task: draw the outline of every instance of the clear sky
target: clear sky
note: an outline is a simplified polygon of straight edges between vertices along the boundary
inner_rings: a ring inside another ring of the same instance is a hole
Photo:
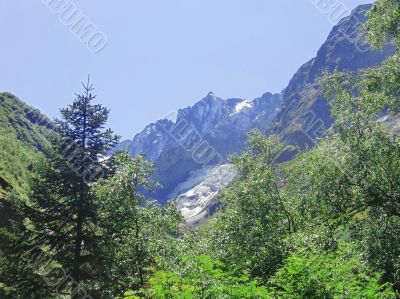
[[[223,98],[236,97],[250,99],[257,97],[267,91],[278,92],[283,89],[299,66],[314,56],[334,24],[334,19],[314,4],[330,0],[124,0],[105,1],[95,0],[75,0],[79,13],[88,17],[107,38],[107,44],[101,52],[93,53],[84,45],[46,4],[44,0],[0,0],[0,90],[12,92],[29,104],[39,108],[50,117],[57,117],[59,108],[71,102],[75,93],[81,91],[80,84],[90,72],[96,88],[97,101],[111,108],[110,127],[125,138],[131,138],[146,125],[177,109],[191,105],[211,91]],[[350,10],[360,4],[373,2],[366,0],[337,0],[343,6]]]

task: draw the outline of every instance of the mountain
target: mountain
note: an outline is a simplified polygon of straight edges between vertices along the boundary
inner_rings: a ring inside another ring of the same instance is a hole
[[[246,132],[250,128],[257,128],[261,129],[266,128],[280,102],[281,98],[279,94],[266,93],[261,97],[253,100],[233,99],[224,100],[216,96],[211,91],[207,96],[192,106],[179,110],[176,115],[172,114],[168,117],[174,116],[176,120],[162,119],[149,125],[131,140],[123,141],[118,148],[127,150],[134,155],[141,154],[145,154],[147,158],[153,161],[157,161],[167,151],[180,147],[179,143],[185,144],[189,144],[198,141],[194,139],[199,136],[205,138],[218,148],[220,154],[225,158],[230,154],[243,146],[243,138]],[[181,126],[186,126],[191,128],[192,132],[185,136],[174,136],[174,130]],[[236,142],[231,145],[217,145],[222,138],[229,142]],[[235,134],[241,140],[227,140],[228,135]],[[193,142],[189,138],[194,138]]]
[[[161,203],[173,198],[189,222],[193,223],[199,221],[203,216],[211,213],[214,207],[213,200],[219,189],[227,185],[232,179],[232,168],[227,162],[230,155],[241,151],[245,148],[246,134],[251,128],[257,128],[269,134],[277,134],[286,143],[312,147],[324,131],[332,125],[333,121],[328,103],[323,97],[317,81],[324,71],[344,70],[354,72],[370,67],[377,66],[388,57],[395,53],[394,47],[388,43],[382,51],[374,51],[363,40],[362,26],[366,19],[365,12],[371,5],[361,5],[352,11],[351,15],[342,19],[331,31],[326,41],[318,51],[316,56],[298,69],[281,95],[268,93],[255,100],[235,99],[222,100],[211,93],[194,105],[178,111],[176,117],[160,120],[148,126],[131,140],[124,141],[119,147],[128,150],[132,155],[143,154],[156,163],[156,171],[155,178],[165,186],[154,195]]]
[[[281,101],[281,94],[266,93],[260,97],[252,100],[234,98],[223,100],[210,92],[202,99],[190,107],[185,108],[172,115],[174,119],[162,119],[148,126],[131,140],[122,142],[117,149],[123,149],[129,151],[132,155],[145,154],[148,159],[157,163],[155,177],[164,187],[156,192],[155,196],[160,202],[164,202],[177,196],[179,192],[187,192],[180,187],[186,183],[187,188],[194,187],[190,182],[199,181],[198,174],[208,175],[208,171],[216,165],[227,163],[229,156],[244,149],[248,131],[253,128],[265,131],[268,125],[275,115]],[[198,176],[195,181],[192,176]]]
[[[9,190],[15,189],[23,193],[27,188],[26,183],[27,179],[30,175],[30,168],[33,161],[41,154],[41,150],[48,145],[48,139],[53,131],[51,121],[38,110],[29,106],[10,93],[0,93],[0,193],[0,227],[6,224],[6,220],[10,212],[10,207],[6,205],[3,200],[5,195]]]
[[[387,44],[383,50],[374,51],[365,42],[362,30],[362,26],[366,19],[365,13],[372,5],[361,5],[352,11],[351,15],[342,19],[331,31],[326,41],[318,51],[317,56],[306,63],[296,72],[283,92],[283,101],[278,113],[268,129],[268,134],[278,134],[286,143],[304,146],[313,146],[321,133],[332,125],[333,121],[328,103],[323,97],[317,79],[326,71],[342,70],[356,72],[363,69],[380,65],[385,59],[395,53],[395,49],[391,44]]]

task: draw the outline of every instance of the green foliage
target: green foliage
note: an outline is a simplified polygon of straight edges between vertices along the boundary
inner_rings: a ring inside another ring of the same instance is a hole
[[[35,109],[25,104],[13,95],[9,93],[0,93],[0,178],[4,179],[10,186],[26,193],[28,186],[27,182],[31,175],[29,169],[36,158],[40,156],[39,151],[45,148],[49,144],[48,140],[52,134],[52,126],[50,120]],[[0,198],[4,196],[4,192],[0,183]]]
[[[394,44],[398,47],[400,47],[400,29],[398,25],[398,21],[400,18],[400,3],[396,0],[377,0],[367,14],[368,20],[365,26],[365,30],[367,34],[367,38],[372,45],[376,48],[382,48],[389,38],[393,38]]]
[[[14,134],[16,138],[28,146],[36,148],[40,150],[44,148],[48,143],[47,139],[51,133],[52,125],[51,121],[38,110],[25,104],[12,94],[8,93],[0,93],[0,124],[1,130],[5,133],[10,133]]]
[[[144,286],[150,273],[150,269],[167,262],[175,253],[176,236],[179,230],[178,224],[182,222],[181,215],[173,204],[162,206],[155,202],[147,199],[142,195],[144,189],[151,190],[156,184],[151,180],[152,168],[152,163],[145,161],[142,156],[132,158],[128,153],[122,153],[115,156],[116,166],[115,175],[108,179],[100,180],[93,188],[97,198],[96,204],[99,217],[100,229],[99,247],[103,258],[99,261],[107,278],[103,280],[102,294],[116,295],[123,289],[138,289]]]
[[[179,264],[180,272],[174,272],[162,270],[155,273],[149,280],[149,288],[142,291],[142,296],[150,298],[164,299],[169,298],[229,298],[270,298],[265,287],[259,286],[259,282],[255,280],[250,280],[249,275],[236,273],[232,270],[227,270],[227,267],[221,262],[213,260],[210,256],[204,255],[200,256],[185,256],[180,259]],[[128,296],[124,298],[132,298]]]
[[[250,135],[249,144],[249,149],[241,155],[232,158],[237,172],[237,177],[230,187],[220,193],[219,198],[222,206],[221,210],[212,221],[211,232],[209,238],[210,247],[215,256],[228,264],[236,265],[244,270],[248,270],[255,277],[267,278],[274,273],[285,254],[284,240],[285,236],[295,229],[291,216],[286,207],[284,195],[280,192],[278,172],[273,159],[284,148],[273,138],[266,138],[256,131]]]
[[[55,128],[59,135],[52,136],[51,145],[46,151],[46,158],[40,159],[35,167],[35,175],[31,180],[31,186],[28,199],[21,198],[12,202],[16,203],[21,201],[22,205],[16,204],[16,215],[14,233],[6,239],[9,246],[4,249],[11,261],[17,262],[23,252],[40,251],[61,268],[63,273],[67,273],[77,285],[90,281],[96,281],[96,273],[95,254],[97,245],[96,230],[97,214],[94,208],[93,197],[89,191],[89,183],[93,176],[94,169],[106,169],[99,160],[117,141],[110,130],[102,130],[108,118],[108,110],[100,105],[93,105],[92,86],[88,82],[83,95],[79,95],[75,101],[66,109],[61,110],[62,120],[55,121]],[[70,285],[66,283],[57,287],[53,292],[70,292]],[[10,242],[11,238],[15,238],[21,242]],[[23,248],[17,243],[23,243]],[[19,284],[16,289],[21,289]]]
[[[383,278],[394,284],[396,289],[400,289],[400,278],[398,274],[400,270],[400,243],[397,237],[399,229],[400,209],[398,204],[400,191],[400,138],[384,126],[383,122],[375,121],[385,112],[398,113],[398,102],[396,90],[400,90],[400,85],[397,80],[398,76],[398,67],[392,67],[397,58],[393,57],[382,66],[377,69],[369,70],[357,76],[344,73],[336,73],[325,78],[323,82],[328,99],[330,99],[333,113],[337,120],[334,127],[335,132],[330,140],[323,144],[326,154],[325,161],[321,161],[319,153],[314,153],[314,159],[320,159],[318,163],[304,162],[314,168],[314,172],[309,166],[308,178],[314,178],[310,185],[316,186],[314,194],[308,194],[312,199],[322,198],[333,213],[327,215],[345,218],[353,224],[353,234],[364,243],[369,261],[376,269],[384,272]],[[326,171],[328,163],[330,171],[315,172],[323,165]],[[332,174],[336,168],[336,177]],[[389,79],[382,83],[384,78]]]
[[[293,253],[286,259],[283,267],[279,269],[270,282],[274,291],[274,296],[278,298],[291,298],[295,299],[308,298],[322,298],[326,299],[331,298],[361,298],[365,299],[382,298],[396,298],[395,294],[389,284],[380,284],[380,275],[369,270],[366,264],[363,262],[361,254],[356,251],[350,244],[341,244],[338,250],[334,252],[329,252],[313,249],[304,249]]]
[[[10,218],[19,219],[19,214],[12,208],[18,205],[21,197],[29,192],[29,181],[33,179],[32,166],[36,160],[42,157],[41,150],[49,146],[49,139],[53,134],[52,125],[49,119],[35,109],[27,105],[10,93],[0,93],[0,212],[2,216],[0,220],[0,226],[11,227]],[[33,298],[28,296],[47,297],[48,293],[43,281],[36,275],[18,263],[18,254],[27,249],[21,244],[25,241],[21,233],[16,231],[14,236],[8,234],[6,230],[0,227],[0,282],[4,282],[0,288],[0,298],[20,298],[19,294],[23,293],[25,298]],[[13,286],[20,285],[19,290]],[[8,244],[4,244],[5,240],[9,240]],[[6,255],[3,251],[9,252]]]
[[[29,170],[32,164],[40,155],[35,149],[31,148],[20,141],[11,133],[0,134],[0,151],[1,155],[0,166],[0,176],[8,183],[10,188],[13,187],[21,191],[26,191],[28,187],[26,183],[31,176],[31,172]],[[0,188],[0,194],[1,192],[1,186]]]

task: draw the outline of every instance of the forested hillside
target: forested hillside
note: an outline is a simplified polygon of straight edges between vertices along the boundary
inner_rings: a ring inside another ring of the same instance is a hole
[[[0,150],[1,154],[0,167],[0,178],[2,183],[0,185],[0,193],[4,194],[4,188],[11,187],[22,189],[25,187],[29,172],[28,168],[37,155],[44,147],[48,145],[48,139],[52,131],[52,126],[50,120],[36,109],[27,105],[10,93],[0,93]]]
[[[217,196],[219,206],[212,218],[196,227],[187,227],[173,201],[162,205],[151,198],[160,185],[154,178],[154,164],[143,156],[121,151],[108,155],[120,140],[107,126],[110,110],[100,104],[89,79],[68,106],[60,110],[60,118],[51,123],[9,94],[1,95],[3,142],[4,186],[11,184],[14,188],[5,194],[5,200],[13,206],[12,220],[7,227],[0,228],[0,298],[60,299],[65,298],[169,299],[174,298],[258,298],[331,299],[342,298],[393,299],[400,298],[400,138],[398,131],[400,80],[400,3],[395,0],[378,0],[368,11],[363,33],[373,49],[380,51],[391,42],[395,51],[380,63],[352,70],[334,69],[318,70],[314,79],[334,121],[331,128],[314,140],[314,147],[297,147],[283,143],[282,134],[268,135],[256,129],[248,134],[247,148],[230,157],[236,176]],[[13,173],[14,153],[22,156],[17,168],[22,173]],[[291,160],[279,159],[287,151],[297,152]],[[37,153],[46,147],[45,155]],[[52,131],[57,133],[48,138]]]
[[[0,227],[7,225],[12,213],[10,202],[4,201],[5,195],[13,189],[19,192],[26,193],[29,187],[28,183],[32,175],[32,164],[36,159],[42,155],[42,151],[49,143],[48,139],[53,132],[50,120],[36,109],[27,105],[10,93],[0,93],[0,153],[1,157],[0,162]]]

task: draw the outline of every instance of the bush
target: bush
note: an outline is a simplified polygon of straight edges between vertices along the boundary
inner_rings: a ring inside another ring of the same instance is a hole
[[[372,272],[366,265],[363,260],[361,254],[355,252],[350,244],[340,244],[339,249],[335,252],[330,253],[317,250],[300,250],[290,255],[283,266],[271,280],[274,295],[280,298],[322,298],[326,299],[335,298],[397,298],[392,288],[388,283],[382,284],[380,282],[381,274]]]

